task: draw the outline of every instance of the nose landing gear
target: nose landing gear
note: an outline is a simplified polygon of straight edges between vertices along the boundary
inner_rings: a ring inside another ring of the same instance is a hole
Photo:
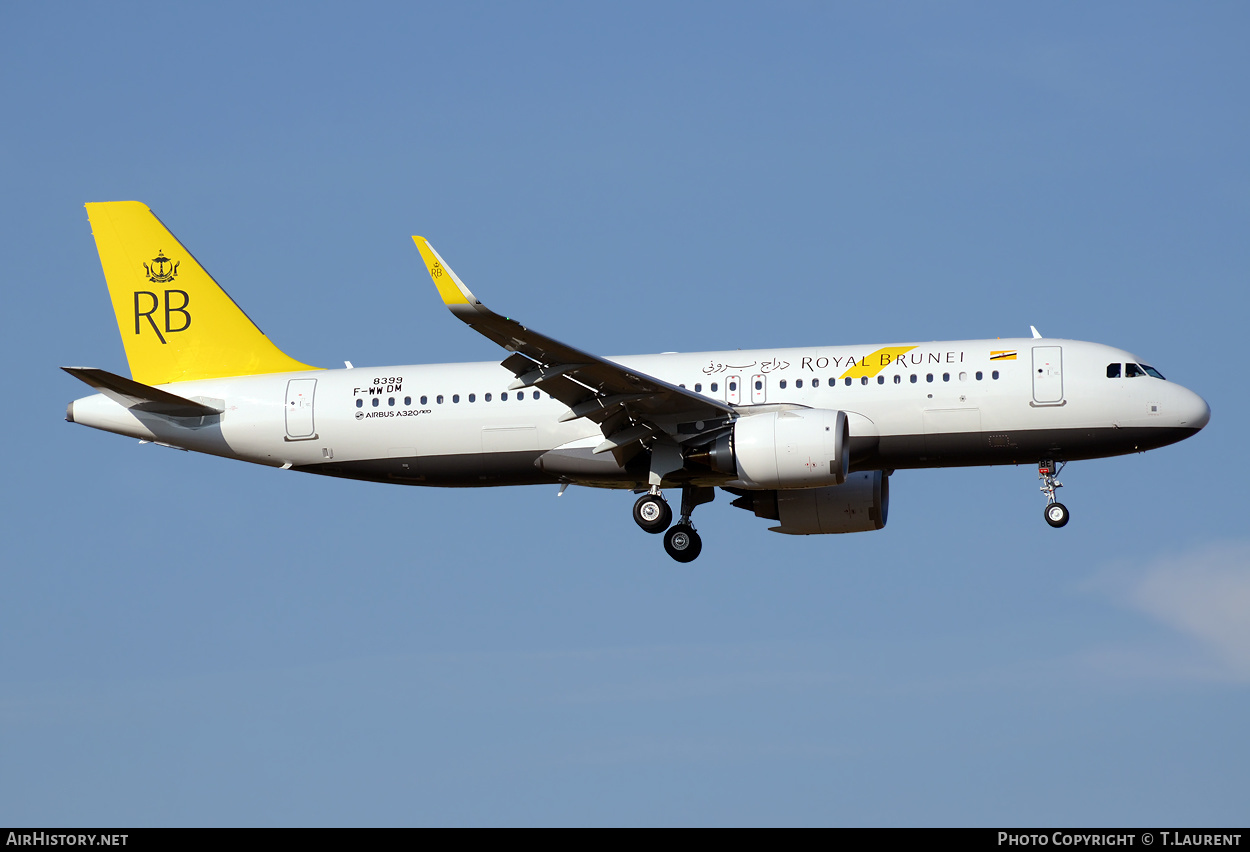
[[[1045,520],[1051,526],[1057,528],[1065,526],[1071,517],[1067,508],[1061,503],[1057,502],[1055,494],[1057,488],[1063,487],[1061,483],[1057,481],[1057,476],[1067,463],[1061,461],[1057,467],[1052,460],[1042,460],[1038,466],[1039,478],[1042,482],[1040,489],[1047,497],[1047,505],[1044,511]]]

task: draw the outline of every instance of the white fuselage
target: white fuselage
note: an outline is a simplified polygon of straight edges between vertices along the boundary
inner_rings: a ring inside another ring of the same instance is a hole
[[[612,357],[619,364],[735,406],[741,416],[785,405],[847,412],[855,469],[1034,463],[1043,458],[1067,460],[1115,455],[1170,444],[1202,428],[1210,410],[1200,396],[1173,382],[1146,375],[1128,378],[1122,365],[1141,363],[1132,354],[1104,345],[1074,341],[1028,338],[939,342],[890,346],[821,347]],[[534,388],[507,390],[516,376],[494,362],[308,371],[205,380],[160,386],[166,391],[222,409],[222,415],[193,420],[136,412],[100,394],[72,402],[68,418],[78,423],[147,440],[256,463],[355,478],[410,484],[464,486],[572,481],[611,487],[639,487],[639,476],[624,471],[583,474],[540,461],[548,451],[572,447],[585,455],[604,438],[597,424],[586,419],[558,420],[569,408]],[[1119,378],[1108,377],[1110,364],[1122,364]]]

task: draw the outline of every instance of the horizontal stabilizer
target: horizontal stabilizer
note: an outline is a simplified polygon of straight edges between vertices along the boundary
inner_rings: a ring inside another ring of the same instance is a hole
[[[97,368],[73,367],[61,367],[68,373],[129,409],[172,417],[200,417],[220,414],[222,410],[173,394]]]

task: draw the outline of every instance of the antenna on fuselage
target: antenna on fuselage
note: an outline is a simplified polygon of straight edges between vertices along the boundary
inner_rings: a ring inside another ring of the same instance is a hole
[[[1043,335],[1042,336],[1034,326],[1030,325],[1031,334],[1034,339],[1042,339]]]

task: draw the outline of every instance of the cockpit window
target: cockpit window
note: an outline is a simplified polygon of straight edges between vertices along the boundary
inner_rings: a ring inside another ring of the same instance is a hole
[[[1107,378],[1121,378],[1121,364],[1117,363],[1112,363],[1107,366],[1106,373]]]
[[[1139,365],[1141,369],[1145,371],[1149,375],[1158,379],[1165,380],[1161,373],[1152,367],[1144,364],[1143,365]]]
[[[1129,363],[1126,366],[1125,376],[1129,378],[1145,376],[1146,374],[1137,364]]]

